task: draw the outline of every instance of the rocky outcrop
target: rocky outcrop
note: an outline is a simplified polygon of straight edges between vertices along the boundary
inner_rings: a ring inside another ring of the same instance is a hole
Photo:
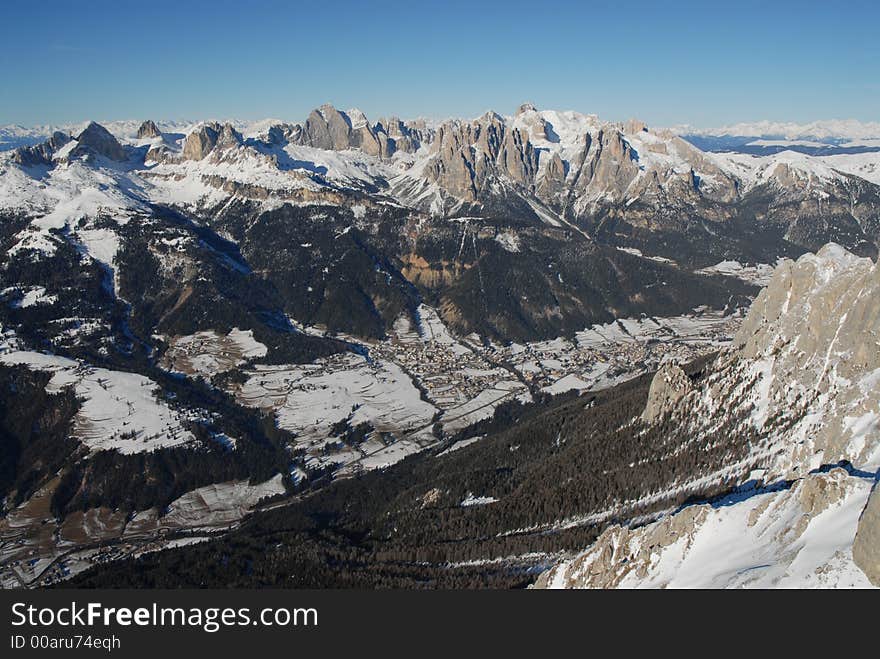
[[[216,144],[219,128],[218,124],[207,124],[201,126],[189,134],[185,141],[183,151],[183,157],[188,160],[201,160],[207,156]]]
[[[436,125],[390,117],[372,123],[358,110],[340,111],[328,103],[312,111],[303,124],[279,124],[268,129],[262,140],[268,149],[290,144],[337,151],[357,150],[384,161],[394,160],[393,166],[376,176],[376,188],[389,185],[395,200],[436,216],[462,212],[525,216],[555,225],[553,215],[584,228],[601,223],[621,242],[649,254],[652,235],[662,235],[657,254],[688,266],[703,267],[726,259],[771,263],[785,248],[794,245],[815,250],[833,237],[864,255],[874,255],[880,239],[880,185],[868,190],[831,172],[832,181],[819,176],[788,175],[786,167],[761,173],[761,181],[770,191],[754,183],[753,165],[703,152],[670,131],[651,129],[639,120],[615,123],[574,112],[540,111],[532,104],[523,104],[511,118],[491,112],[471,121],[448,120]],[[758,241],[729,242],[724,224],[742,220],[742,204],[748,207],[755,236],[770,232],[772,246],[757,247]],[[817,210],[829,208],[828,218],[817,217]],[[679,261],[679,245],[687,254]]]
[[[828,244],[816,254],[805,254],[796,262],[784,261],[777,267],[768,286],[755,299],[731,346],[713,365],[711,375],[690,389],[676,367],[666,366],[655,375],[643,419],[651,423],[669,409],[683,419],[690,417],[694,435],[704,426],[708,437],[719,413],[742,419],[741,430],[766,435],[771,445],[759,466],[767,471],[767,478],[790,479],[826,465],[847,461],[861,468],[880,468],[880,352],[880,269],[871,259],[857,257],[836,244]]]
[[[880,587],[880,488],[875,486],[863,511],[860,518],[853,546],[853,558],[855,563],[866,575],[874,586]]]
[[[432,135],[423,121],[404,122],[397,117],[380,118],[376,126],[376,133],[381,145],[384,157],[390,157],[396,152],[413,153],[419,149],[422,143],[429,142]]]
[[[184,142],[183,155],[184,159],[191,160],[202,160],[216,147],[225,148],[239,146],[243,141],[242,136],[228,123],[222,125],[217,122],[212,122],[198,127],[189,134]]]
[[[217,138],[216,147],[225,148],[240,146],[243,142],[243,138],[239,132],[233,128],[232,124],[224,123],[221,128]]]
[[[126,160],[127,156],[124,148],[111,133],[99,124],[92,122],[76,137],[78,144],[68,157],[72,158],[78,155],[83,155],[91,152],[105,157],[114,161],[121,162]]]
[[[796,262],[786,261],[777,268],[770,283],[755,300],[746,320],[734,340],[738,358],[754,365],[763,374],[757,406],[761,411],[758,418],[766,422],[776,408],[788,418],[805,418],[797,427],[800,432],[792,448],[791,462],[812,468],[846,459],[861,467],[875,465],[880,437],[880,388],[877,384],[880,374],[880,268],[869,259],[856,257],[838,245],[829,244],[816,254],[807,254]]]
[[[306,145],[321,149],[334,150],[342,150],[350,148],[352,127],[351,123],[347,116],[337,110],[332,105],[326,104],[312,111],[303,126],[303,138]]]
[[[642,416],[643,420],[650,423],[662,417],[664,413],[674,409],[679,401],[694,389],[691,380],[681,367],[670,362],[660,367],[653,379],[649,389],[648,400]]]
[[[55,153],[61,148],[69,143],[72,138],[68,135],[62,132],[56,131],[48,140],[40,144],[28,147],[22,147],[17,149],[13,152],[12,161],[22,166],[29,167],[39,165],[51,165]]]
[[[487,193],[491,183],[511,182],[527,190],[532,188],[538,167],[538,156],[530,141],[518,128],[509,128],[501,116],[491,112],[472,122],[447,122],[439,127],[431,147],[431,158],[423,171],[426,178],[454,196],[469,201],[476,201]]]
[[[634,530],[619,526],[612,526],[601,535],[587,552],[573,560],[559,565],[541,575],[535,584],[535,588],[617,588],[630,575],[643,580],[648,576],[652,558],[669,547],[681,541],[687,544],[693,537],[695,528],[704,523],[710,512],[709,506],[691,506],[677,515],[669,516],[658,522],[642,529]]]
[[[166,144],[161,144],[159,145],[151,146],[147,151],[144,158],[145,162],[170,162],[174,157],[171,150]]]
[[[648,132],[647,125],[643,122],[639,120],[635,119],[629,119],[624,125],[624,131],[628,134],[638,133],[643,132]]]
[[[587,135],[582,151],[575,157],[576,171],[572,186],[573,193],[591,199],[607,195],[620,198],[633,181],[639,174],[640,170],[636,153],[620,131],[610,128],[605,128],[599,131],[595,139]]]
[[[339,151],[354,148],[376,157],[389,157],[387,136],[381,141],[376,132],[370,125],[363,113],[358,110],[350,110],[349,114],[338,110],[330,104],[325,104],[311,112],[299,131],[290,135],[291,142],[322,149]]]
[[[147,139],[161,137],[161,132],[156,124],[151,120],[147,120],[142,123],[137,132],[137,139]]]
[[[568,171],[566,162],[562,159],[558,153],[554,153],[547,159],[542,172],[540,173],[536,182],[536,193],[540,198],[548,200],[556,200],[562,198],[564,194],[566,178]]]

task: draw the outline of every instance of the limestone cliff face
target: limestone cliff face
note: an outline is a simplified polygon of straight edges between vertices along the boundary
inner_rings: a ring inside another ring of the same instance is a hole
[[[536,192],[539,197],[549,199],[559,198],[562,194],[565,188],[565,183],[568,170],[566,163],[558,154],[554,153],[548,160],[540,173],[536,183]]]
[[[113,161],[122,162],[128,159],[125,149],[115,137],[101,125],[91,121],[75,138],[65,133],[57,131],[46,141],[35,146],[19,148],[13,153],[12,158],[15,163],[25,166],[31,166],[39,164],[51,166],[55,160],[64,161],[93,156],[101,156]],[[63,154],[59,154],[60,149],[74,142]]]
[[[674,409],[677,403],[692,390],[693,386],[690,379],[680,366],[670,363],[666,363],[659,369],[652,381],[649,391],[647,404],[642,416],[643,421],[652,422],[662,416],[664,412]]]
[[[390,157],[396,152],[413,153],[420,148],[421,144],[430,142],[432,138],[432,133],[423,121],[418,120],[405,122],[397,117],[380,118],[376,127],[377,136],[383,144],[383,153]]]
[[[303,143],[312,147],[331,150],[344,150],[353,146],[354,130],[350,119],[331,105],[326,104],[310,113],[303,126]],[[365,152],[375,155],[375,140],[365,146]]]
[[[127,158],[125,150],[112,134],[99,124],[92,122],[76,137],[78,143],[69,156],[70,157],[91,152],[96,153],[114,161],[125,161]]]
[[[734,340],[739,359],[755,364],[763,376],[757,401],[759,419],[777,412],[789,418],[798,418],[790,461],[813,468],[846,459],[859,466],[875,465],[879,461],[880,358],[880,268],[869,259],[856,257],[837,245],[829,244],[815,255],[807,254],[796,262],[786,261],[777,268],[771,281],[754,302],[747,318]],[[794,473],[789,468],[782,475]]]
[[[372,124],[361,111],[356,109],[342,111],[329,104],[325,104],[311,112],[304,123],[276,125],[270,128],[267,135],[269,143],[276,144],[288,143],[335,151],[355,149],[383,160],[391,158],[396,152],[413,153],[425,142],[430,140],[432,133],[423,120],[405,122],[396,117],[382,118]]]
[[[426,179],[450,194],[466,201],[475,201],[488,191],[490,184],[505,179],[527,190],[532,188],[538,168],[537,153],[528,139],[519,129],[507,126],[503,118],[494,113],[488,113],[471,122],[447,122],[440,126],[431,145],[431,156],[428,164],[423,170]]]
[[[667,131],[651,132],[643,122],[632,120],[624,124],[602,122],[598,118],[574,113],[541,112],[529,104],[523,104],[512,118],[489,112],[472,121],[450,120],[438,125],[435,132],[420,141],[430,145],[428,162],[416,167],[406,176],[435,186],[438,192],[466,203],[485,202],[510,191],[568,216],[589,216],[601,209],[626,204],[628,222],[646,226],[657,217],[657,209],[683,209],[697,205],[708,216],[724,215],[718,204],[729,203],[740,196],[740,182],[687,142]],[[411,184],[399,187],[417,191],[416,198],[436,206],[432,198],[422,195],[424,189]]]
[[[137,139],[145,139],[161,137],[161,132],[156,124],[151,120],[147,120],[142,123],[137,132]]]
[[[853,555],[854,561],[868,577],[873,585],[880,587],[880,488],[875,487],[861,515],[853,547]]]
[[[860,468],[875,470],[880,464],[880,290],[880,268],[868,258],[857,257],[836,244],[829,244],[814,254],[806,254],[795,262],[785,260],[777,267],[768,286],[756,298],[730,349],[722,353],[701,385],[680,398],[673,411],[708,436],[720,415],[742,417],[741,428],[749,428],[763,438],[764,446],[755,448],[756,466],[767,470],[766,479],[794,479],[814,469],[846,460]],[[666,376],[658,372],[658,388]]]
[[[611,129],[602,129],[594,139],[587,135],[581,151],[575,158],[575,173],[571,188],[575,194],[586,195],[609,192],[619,197],[639,174],[639,168],[634,150],[619,131]]]
[[[216,144],[220,127],[218,123],[204,124],[189,134],[185,141],[183,151],[183,157],[188,160],[200,160],[204,159]]]
[[[677,245],[682,243],[692,263],[701,267],[726,259],[773,261],[777,255],[758,254],[754,244],[727,246],[725,227],[716,225],[749,217],[759,233],[771,231],[773,240],[815,251],[832,237],[864,255],[874,255],[880,235],[880,187],[832,171],[805,173],[803,163],[781,164],[758,173],[754,164],[705,153],[669,131],[652,129],[636,119],[617,124],[574,112],[541,111],[526,103],[510,118],[490,111],[475,120],[448,120],[434,124],[390,117],[371,122],[359,109],[341,110],[327,104],[313,110],[303,123],[278,123],[245,144],[262,153],[277,152],[279,168],[290,168],[293,162],[320,160],[322,156],[302,153],[288,157],[281,152],[289,145],[346,153],[333,166],[354,167],[338,177],[366,181],[368,188],[385,190],[399,203],[433,216],[476,215],[509,216],[553,225],[574,224],[588,231],[610,231],[615,241],[652,253],[651,234],[667,234],[656,246],[660,256],[676,260]],[[185,140],[185,160],[202,160],[213,149],[223,126],[206,123]],[[169,151],[154,147],[149,160],[169,162]],[[712,247],[711,257],[699,248],[687,249],[698,241]],[[310,168],[315,172],[326,168],[332,179],[335,172],[325,163]],[[145,122],[141,135],[154,135],[154,127]]]
[[[738,474],[740,483],[752,479],[754,488],[735,493],[722,505],[690,506],[658,522],[639,529],[611,526],[593,547],[546,576],[542,585],[598,587],[684,585],[857,585],[880,584],[880,505],[875,486],[880,467],[880,268],[869,259],[858,257],[831,243],[816,253],[779,264],[768,286],[758,295],[733,343],[695,383],[678,366],[666,365],[654,376],[642,422],[678,424],[693,442],[710,444],[748,436],[747,458],[724,467],[727,476]],[[749,556],[710,550],[717,542],[712,538],[751,539],[741,547]],[[795,560],[802,548],[810,567]]]
[[[288,139],[293,143],[329,150],[342,151],[348,149],[358,149],[369,155],[383,158],[388,157],[394,152],[394,143],[389,141],[386,133],[371,126],[361,111],[352,109],[347,113],[338,110],[330,104],[326,104],[312,111],[300,128],[291,130]]]
[[[187,160],[202,160],[217,147],[234,147],[242,144],[243,140],[241,135],[236,131],[232,125],[227,123],[222,125],[217,122],[211,122],[200,126],[191,132],[186,138],[183,149],[183,157]]]
[[[54,156],[55,152],[70,142],[72,138],[64,132],[56,131],[48,140],[40,144],[28,147],[22,147],[15,150],[12,156],[13,162],[26,167],[38,165],[50,165]]]

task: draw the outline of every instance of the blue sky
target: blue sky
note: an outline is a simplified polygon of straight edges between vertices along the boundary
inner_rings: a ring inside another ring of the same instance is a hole
[[[0,11],[0,123],[31,124],[126,118],[304,118],[311,108],[328,101],[342,108],[358,106],[372,118],[393,113],[405,117],[475,116],[490,108],[508,114],[525,100],[545,108],[580,110],[615,120],[637,117],[656,125],[688,123],[701,127],[751,120],[800,121],[834,118],[880,121],[880,9],[875,2],[665,2],[471,2],[312,0],[308,2],[256,0],[249,2],[178,0],[68,2],[3,0]]]

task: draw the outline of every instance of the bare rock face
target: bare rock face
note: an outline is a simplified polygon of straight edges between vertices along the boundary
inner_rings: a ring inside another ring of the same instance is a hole
[[[639,175],[639,167],[636,154],[620,132],[609,127],[599,131],[595,141],[588,135],[582,152],[576,160],[581,163],[573,186],[574,191],[578,194],[591,197],[609,193],[616,197],[621,197],[629,186]]]
[[[183,157],[188,160],[202,160],[207,156],[216,144],[220,129],[220,125],[216,123],[204,124],[189,134],[185,141],[183,151]]]
[[[685,372],[677,365],[666,363],[658,370],[653,379],[649,391],[647,404],[641,418],[647,422],[651,422],[659,418],[666,412],[673,409],[680,400],[693,390],[692,382]]]
[[[159,137],[161,136],[161,132],[155,123],[151,120],[147,120],[142,123],[137,132],[137,137],[140,139],[146,139]]]
[[[565,163],[558,153],[554,153],[547,161],[542,176],[539,176],[536,186],[536,191],[539,197],[552,200],[562,195],[565,188],[565,181],[567,173],[567,168]]]
[[[162,144],[162,145],[150,147],[145,155],[145,162],[168,162],[173,158],[170,150],[166,145]]]
[[[112,134],[99,124],[92,122],[77,136],[78,145],[70,155],[73,156],[87,151],[91,151],[112,160],[120,162],[127,159],[125,150]]]
[[[216,146],[222,148],[233,147],[241,145],[244,142],[241,135],[231,124],[227,123],[222,126],[218,136]]]
[[[330,150],[342,150],[350,148],[352,127],[349,118],[328,103],[311,112],[304,125],[304,137],[307,145],[312,147]]]
[[[819,414],[818,420],[808,416],[800,430],[803,439],[793,451],[792,461],[815,467],[847,459],[860,468],[873,468],[880,439],[880,387],[878,381],[880,360],[880,268],[869,259],[857,257],[836,244],[828,244],[816,254],[807,254],[795,262],[785,262],[777,268],[770,283],[755,300],[747,318],[734,340],[740,358],[753,361],[765,375],[762,384],[765,404],[786,413]]]
[[[765,435],[772,446],[759,466],[773,479],[793,479],[817,468],[848,461],[860,469],[876,470],[880,463],[880,268],[868,258],[859,258],[832,242],[814,254],[805,254],[796,262],[784,261],[777,267],[768,286],[755,299],[730,348],[714,363],[712,375],[691,396],[679,374],[663,369],[654,378],[643,420],[650,421],[674,404],[678,416],[699,419],[693,425],[693,433],[704,424],[709,435],[712,422],[720,414],[741,418],[740,430]]]
[[[541,112],[529,103],[522,105],[511,119],[490,112],[472,121],[449,120],[438,126],[430,148],[435,161],[416,171],[447,196],[466,203],[483,202],[490,189],[501,197],[511,191],[526,199],[533,197],[566,216],[594,216],[604,210],[618,211],[621,204],[626,203],[626,223],[653,228],[661,224],[677,227],[678,217],[695,208],[707,217],[720,221],[730,217],[726,208],[717,202],[732,203],[741,197],[740,181],[694,147],[669,131],[650,131],[643,122],[632,120],[623,124],[601,122],[597,117],[570,112]],[[667,215],[657,214],[659,209],[676,211]],[[412,185],[412,189],[420,193],[425,188]]]
[[[224,148],[237,146],[243,144],[242,136],[228,123],[222,125],[216,122],[203,124],[187,136],[183,150],[183,158],[189,160],[202,160],[216,147]]]
[[[856,564],[865,574],[873,585],[880,587],[880,488],[875,486],[863,511],[859,522],[853,548],[853,557]]]
[[[695,532],[705,521],[712,511],[708,505],[687,507],[678,514],[668,516],[653,524],[634,530],[619,526],[613,526],[604,531],[588,551],[569,562],[564,563],[541,575],[535,585],[536,588],[617,588],[626,579],[644,579],[649,576],[653,561],[672,545],[682,544],[686,546],[692,542]]]
[[[380,118],[376,126],[376,133],[381,145],[381,154],[383,158],[391,157],[395,152],[414,153],[422,144],[430,139],[429,134],[423,122],[404,122],[393,116],[388,118]]]
[[[432,159],[425,172],[427,178],[458,198],[470,201],[476,201],[491,182],[504,178],[528,190],[532,188],[538,165],[538,156],[527,136],[518,129],[507,126],[503,118],[495,113],[490,112],[471,122],[448,122],[441,125],[431,146]]]
[[[68,135],[57,130],[47,141],[40,144],[28,147],[22,147],[13,151],[12,160],[18,164],[27,167],[38,165],[50,165],[52,161],[53,156],[56,151],[70,142],[72,138]]]
[[[558,154],[554,153],[548,162],[546,170],[546,175],[549,179],[560,182],[564,181],[566,173],[565,163]]]
[[[635,119],[629,119],[624,125],[624,129],[627,134],[631,134],[643,132],[647,132],[647,125],[642,121]]]
[[[330,104],[325,104],[311,112],[305,122],[286,131],[285,139],[291,143],[329,150],[341,151],[349,149],[358,149],[371,156],[382,158],[389,158],[397,151],[412,152],[419,148],[421,134],[418,129],[402,122],[398,118],[383,119],[372,126],[360,109],[352,109],[345,112],[338,110]]]
[[[330,104],[325,104],[311,112],[303,125],[301,140],[302,144],[322,149],[339,151],[357,147],[372,155],[379,155],[379,143],[367,124],[361,112],[356,114],[357,124],[345,113],[338,110]]]

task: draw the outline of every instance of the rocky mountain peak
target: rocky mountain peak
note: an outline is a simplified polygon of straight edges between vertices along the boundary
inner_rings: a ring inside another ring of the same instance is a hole
[[[42,143],[37,145],[26,147],[20,147],[13,152],[12,159],[16,164],[27,167],[38,165],[50,165],[54,155],[61,148],[69,143],[72,139],[69,135],[60,131],[56,131],[49,139]]]
[[[242,136],[230,123],[224,123],[217,138],[217,146],[223,147],[240,146],[243,142]]]
[[[380,118],[376,125],[375,131],[378,138],[383,143],[383,153],[387,158],[399,151],[407,153],[413,153],[425,142],[430,141],[430,135],[424,122],[419,120],[409,122],[405,122],[395,115],[387,118]]]
[[[227,148],[241,145],[243,141],[241,134],[229,123],[210,122],[199,126],[188,135],[185,141],[183,151],[183,158],[190,160],[202,160],[216,147]]]
[[[215,122],[199,126],[188,135],[185,141],[183,151],[183,158],[190,160],[200,160],[204,159],[216,144],[220,128],[219,124]]]
[[[123,161],[127,159],[125,150],[115,137],[105,128],[92,120],[86,127],[76,138],[78,144],[74,151],[79,154],[85,150],[90,150],[114,161]],[[73,157],[75,153],[69,155]]]
[[[489,110],[479,117],[477,122],[483,124],[495,124],[497,125],[505,123],[505,118],[501,115],[495,111]]]
[[[156,124],[151,120],[147,120],[142,123],[137,132],[137,139],[144,139],[155,138],[161,136],[161,132]]]
[[[350,108],[343,113],[347,116],[352,129],[357,129],[368,125],[368,121],[366,116],[359,108]]]
[[[353,117],[338,110],[330,104],[325,104],[312,111],[303,125],[301,133],[291,138],[296,143],[327,150],[342,151],[353,148],[360,149],[366,154],[378,157],[389,157],[393,151],[389,146],[387,138],[382,139],[377,133],[360,110],[352,110]]]

